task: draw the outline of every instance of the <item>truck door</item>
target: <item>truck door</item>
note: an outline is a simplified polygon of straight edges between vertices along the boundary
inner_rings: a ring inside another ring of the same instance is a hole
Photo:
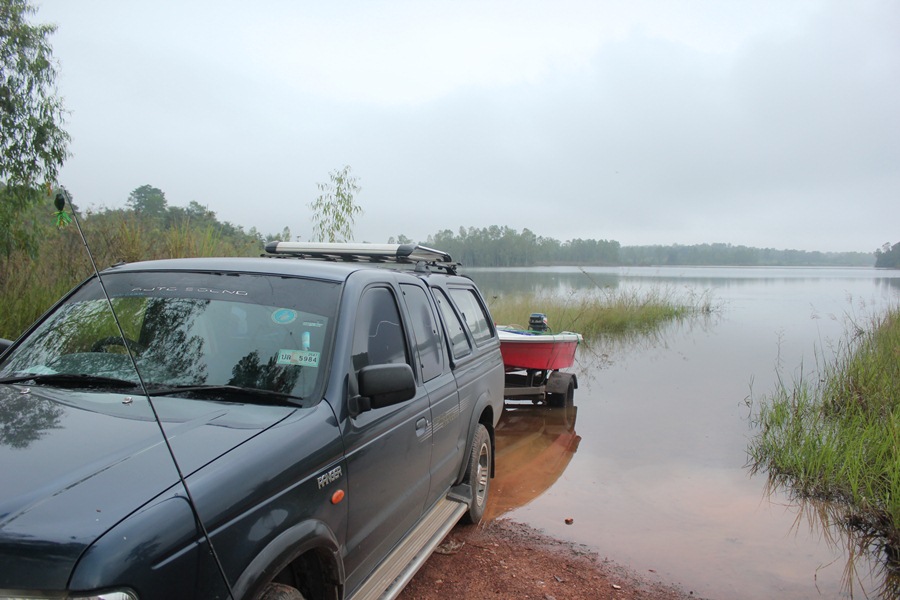
[[[480,300],[474,287],[451,285],[447,290],[437,286],[431,287],[449,337],[449,347],[460,400],[460,416],[467,425],[473,418],[473,411],[479,398],[487,394],[503,391],[503,365],[501,356],[497,349],[499,343],[488,313]],[[457,428],[460,446],[466,445],[469,426]]]
[[[432,447],[431,482],[426,505],[429,506],[445,494],[458,473],[462,453],[458,445],[460,424],[459,396],[455,377],[451,372],[441,329],[438,322],[434,307],[424,288],[411,284],[400,284],[404,299],[409,312],[411,326],[417,349],[418,366],[417,373],[429,396],[432,421]]]
[[[428,396],[424,388],[419,386],[415,398],[395,405],[366,411],[348,420],[344,435],[347,457],[349,516],[345,567],[348,573],[347,588],[352,591],[423,513],[430,480],[429,471],[431,460],[431,417]],[[363,291],[357,311],[352,346],[353,380],[357,371],[367,365],[405,362],[417,370],[410,358],[411,354],[394,290],[388,286],[373,286]]]

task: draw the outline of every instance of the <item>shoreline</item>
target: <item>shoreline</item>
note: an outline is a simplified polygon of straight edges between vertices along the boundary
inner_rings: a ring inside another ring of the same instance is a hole
[[[512,599],[532,598],[540,600],[621,600],[633,598],[648,600],[685,600],[698,598],[693,591],[685,591],[676,584],[663,581],[653,572],[642,574],[599,555],[587,546],[551,537],[527,525],[506,519],[498,519],[479,525],[457,525],[397,598],[404,600],[436,600],[454,597]]]

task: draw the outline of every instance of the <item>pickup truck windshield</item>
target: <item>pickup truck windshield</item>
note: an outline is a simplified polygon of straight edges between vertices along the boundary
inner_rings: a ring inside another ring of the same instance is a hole
[[[138,381],[124,344],[134,353],[141,376],[148,387],[209,386],[229,386],[274,392],[304,399],[320,395],[340,288],[336,283],[270,275],[175,272],[123,272],[102,276],[125,335],[123,341],[98,282],[92,279],[47,317],[0,365],[0,379],[19,378],[29,375],[68,374],[120,379],[125,383]],[[50,384],[53,379],[45,378],[39,385]]]

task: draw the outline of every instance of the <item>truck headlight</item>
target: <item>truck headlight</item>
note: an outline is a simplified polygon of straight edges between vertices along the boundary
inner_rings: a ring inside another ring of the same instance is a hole
[[[110,591],[106,592],[86,595],[69,596],[69,600],[138,600],[137,595],[130,591]]]

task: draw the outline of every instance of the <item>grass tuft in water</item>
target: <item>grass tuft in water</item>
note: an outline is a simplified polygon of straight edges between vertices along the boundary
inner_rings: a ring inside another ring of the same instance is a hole
[[[882,549],[890,571],[900,572],[900,309],[894,309],[862,326],[854,323],[831,361],[823,361],[815,376],[803,375],[790,384],[780,380],[776,390],[759,403],[757,417],[758,433],[748,449],[753,471],[767,471],[773,485],[787,487],[796,497],[830,501],[841,507],[845,524],[858,534],[861,547]]]

